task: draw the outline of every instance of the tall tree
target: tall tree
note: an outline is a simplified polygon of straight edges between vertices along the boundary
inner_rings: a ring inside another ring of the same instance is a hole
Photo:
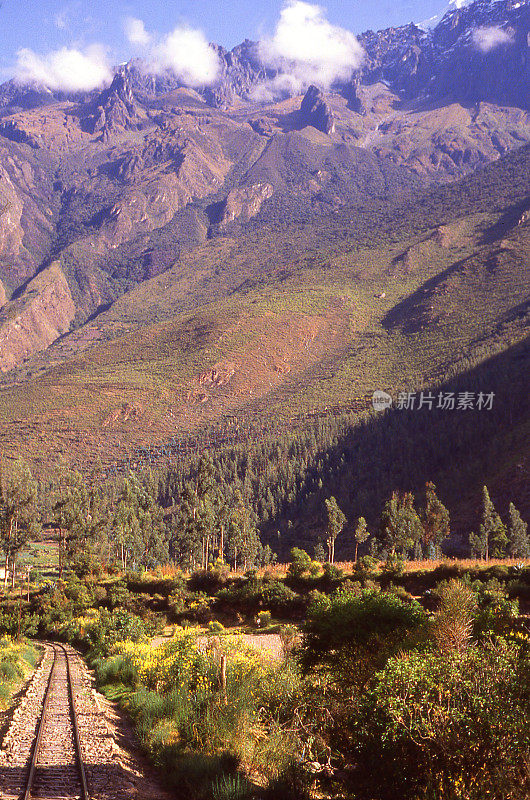
[[[426,548],[427,556],[433,549],[437,557],[441,552],[441,543],[450,536],[450,515],[448,510],[437,497],[435,484],[429,481],[425,487],[425,505],[421,515],[421,519],[423,527],[423,534],[422,539]]]
[[[410,552],[421,538],[423,531],[421,521],[414,507],[414,494],[407,492],[402,495],[397,492],[393,492],[392,496],[385,504],[382,514],[380,528],[382,537],[386,547],[393,554],[398,553],[404,556]]]
[[[508,538],[510,556],[514,558],[530,558],[530,537],[528,533],[528,524],[522,520],[519,512],[516,508],[513,503],[509,503],[509,521],[507,534]]]
[[[60,464],[53,479],[50,489],[50,503],[51,519],[59,532],[59,579],[61,579],[65,565],[76,557],[85,544],[91,522],[90,518],[90,498],[89,491],[83,477],[78,471],[70,469],[65,464]]]
[[[261,545],[254,521],[252,510],[240,491],[236,489],[229,516],[227,530],[227,541],[228,553],[235,571],[240,566],[247,570],[254,565],[261,549]]]
[[[10,563],[12,568],[13,584],[15,579],[16,561],[19,552],[32,537],[36,535],[38,528],[36,517],[37,481],[33,479],[30,468],[24,460],[18,459],[7,473],[2,476],[0,507],[0,539],[5,558],[5,566],[4,585],[7,585],[7,577]]]
[[[365,542],[369,538],[370,534],[368,530],[366,521],[364,517],[359,517],[356,525],[354,534],[356,542],[355,549],[355,562],[357,562],[358,554],[358,549],[359,545]]]
[[[339,507],[335,498],[333,496],[325,500],[327,515],[326,540],[328,551],[328,560],[333,565],[335,556],[335,541],[342,531],[347,520],[345,515]]]
[[[167,539],[162,510],[149,489],[149,482],[144,483],[137,475],[131,472],[125,480],[115,508],[114,527],[122,569],[126,569],[128,565],[135,567],[152,567],[168,560]]]
[[[488,561],[491,555],[501,557],[505,554],[508,543],[508,539],[505,527],[491,500],[488,489],[484,486],[482,492],[482,500],[481,523],[478,534],[470,533],[469,540],[472,552],[479,557]]]

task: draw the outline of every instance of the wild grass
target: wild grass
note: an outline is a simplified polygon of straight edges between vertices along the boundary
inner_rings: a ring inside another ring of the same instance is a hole
[[[198,799],[216,797],[248,797],[251,787],[249,781],[237,769],[240,764],[245,773],[261,777],[262,781],[281,772],[282,765],[295,755],[296,737],[283,731],[277,719],[290,712],[301,688],[301,678],[296,664],[287,661],[280,663],[249,647],[242,636],[232,634],[210,640],[208,647],[202,646],[196,632],[177,628],[173,637],[157,645],[118,643],[109,657],[97,665],[97,681],[109,696],[117,697],[134,719],[139,738],[158,765],[171,771],[170,778],[180,795]],[[221,681],[221,658],[226,660],[226,681]]]
[[[35,666],[38,656],[37,648],[22,642],[16,642],[8,636],[2,636],[0,640],[0,711],[8,707],[14,694]]]

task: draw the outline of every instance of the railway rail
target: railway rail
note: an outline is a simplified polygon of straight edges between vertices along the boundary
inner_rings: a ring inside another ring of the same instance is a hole
[[[27,693],[24,704],[20,706],[11,733],[3,743],[8,752],[9,769],[3,770],[0,791],[0,800],[37,800],[46,798],[56,800],[91,800],[80,741],[71,662],[73,652],[62,645],[54,643],[44,643],[45,653]]]

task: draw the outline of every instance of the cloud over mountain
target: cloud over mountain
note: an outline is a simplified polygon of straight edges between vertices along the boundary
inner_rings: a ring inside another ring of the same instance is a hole
[[[151,40],[151,36],[146,29],[144,22],[140,19],[129,17],[124,21],[124,31],[129,42],[134,45],[147,46]]]
[[[364,51],[354,34],[343,28],[333,25],[327,20],[323,7],[298,0],[286,0],[273,36],[261,40],[258,50],[260,59],[264,65],[272,69],[281,70],[283,74],[258,88],[258,93],[277,95],[296,87],[300,92],[312,83],[326,90],[337,80],[347,80],[353,71],[359,68],[363,61]]]
[[[184,85],[195,88],[210,86],[216,82],[220,69],[220,65],[217,53],[206,39],[202,31],[185,26],[177,27],[167,34],[163,36],[148,32],[142,20],[130,17],[125,20],[124,29],[129,42],[144,49],[144,58],[150,70],[156,73],[171,71]]]
[[[18,51],[15,78],[19,83],[30,83],[35,82],[43,85],[52,90],[61,91],[89,91],[96,88],[101,88],[112,80],[112,71],[107,61],[105,49],[100,45],[91,45],[83,51],[78,49],[65,47],[42,56],[27,48],[23,48]]]
[[[498,26],[490,26],[486,27],[476,28],[473,32],[472,38],[475,45],[481,52],[486,53],[502,45],[513,44],[513,36],[509,33]]]

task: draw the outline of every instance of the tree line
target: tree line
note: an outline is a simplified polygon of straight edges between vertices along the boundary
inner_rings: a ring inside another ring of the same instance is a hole
[[[251,486],[242,489],[236,480],[231,488],[217,479],[215,463],[211,455],[203,455],[197,464],[178,484],[178,494],[166,496],[168,475],[147,470],[106,481],[99,480],[97,469],[84,476],[62,464],[47,480],[37,480],[24,460],[15,461],[2,476],[0,491],[0,545],[4,558],[4,583],[22,567],[21,554],[29,542],[38,540],[43,530],[52,529],[58,538],[58,568],[60,579],[66,567],[80,572],[87,571],[96,564],[113,565],[123,570],[135,571],[171,562],[186,570],[206,569],[213,564],[228,564],[234,570],[245,570],[270,564],[277,559],[277,553],[260,535],[260,519],[253,506]],[[451,536],[450,512],[438,497],[435,484],[428,481],[418,498],[411,492],[394,491],[384,504],[376,525],[369,526],[364,516],[349,520],[334,496],[324,498],[325,524],[314,540],[313,557],[334,564],[336,544],[349,524],[353,531],[355,561],[360,553],[382,558],[438,558]],[[480,558],[503,557],[530,558],[530,539],[527,526],[516,507],[510,503],[507,519],[503,521],[484,486],[479,527],[469,535],[470,552]]]

